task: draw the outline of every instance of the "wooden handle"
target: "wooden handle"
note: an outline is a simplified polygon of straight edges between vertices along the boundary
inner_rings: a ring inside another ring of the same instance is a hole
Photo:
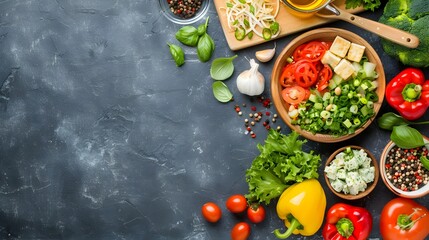
[[[381,23],[371,20],[354,15],[344,11],[340,11],[339,16],[333,15],[332,16],[351,23],[376,34],[383,38],[404,46],[410,48],[414,48],[418,47],[419,43],[419,38],[414,35],[404,31]]]

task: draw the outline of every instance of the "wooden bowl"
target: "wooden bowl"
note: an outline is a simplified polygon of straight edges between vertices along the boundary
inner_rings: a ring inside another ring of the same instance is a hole
[[[346,146],[339,149],[330,155],[326,162],[325,167],[329,165],[335,158],[337,154],[344,151],[348,148],[358,150],[362,149],[366,152],[368,157],[372,160],[371,166],[373,166],[375,171],[374,174],[374,181],[369,183],[368,184],[366,189],[362,192],[360,192],[356,195],[349,194],[345,194],[341,192],[337,192],[331,185],[330,183],[330,179],[328,178],[326,173],[324,173],[325,180],[327,184],[327,185],[332,192],[339,197],[348,200],[354,200],[362,198],[366,196],[371,192],[373,191],[377,184],[379,177],[380,174],[377,161],[376,159],[370,151],[359,146],[356,146],[352,145],[350,146]]]
[[[361,37],[349,31],[335,28],[321,28],[304,33],[293,40],[283,49],[283,50],[277,58],[272,71],[271,80],[271,91],[272,99],[278,113],[283,120],[291,129],[296,131],[305,138],[318,142],[330,143],[343,141],[351,138],[359,134],[370,125],[375,118],[383,102],[384,98],[386,81],[385,80],[385,75],[381,60],[371,45]],[[370,119],[360,128],[351,134],[340,136],[335,136],[326,134],[312,133],[301,129],[300,126],[291,124],[291,119],[288,114],[289,104],[284,101],[281,96],[282,87],[279,80],[284,66],[288,64],[287,60],[292,54],[296,47],[312,40],[333,41],[336,36],[340,36],[354,43],[362,45],[366,47],[365,54],[368,57],[369,61],[376,64],[376,70],[379,76],[378,79],[378,87],[376,90],[378,97],[378,101],[374,103],[374,116]]]
[[[397,145],[394,142],[390,141],[389,142],[384,149],[381,155],[380,162],[380,171],[381,177],[384,183],[387,187],[390,190],[395,194],[401,197],[408,198],[418,198],[423,197],[429,194],[429,183],[425,185],[417,190],[411,191],[404,191],[394,186],[394,184],[389,180],[388,179],[385,166],[386,166],[386,160],[388,156],[389,151],[394,147]],[[429,139],[426,137],[424,137],[424,141],[427,145],[429,143]]]

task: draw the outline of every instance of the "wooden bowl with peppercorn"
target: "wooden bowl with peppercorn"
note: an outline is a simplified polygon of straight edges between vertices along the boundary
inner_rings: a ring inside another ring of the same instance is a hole
[[[273,102],[279,115],[290,128],[306,138],[318,142],[330,143],[343,141],[358,135],[372,123],[383,103],[386,83],[383,65],[377,53],[368,42],[356,34],[346,30],[334,28],[320,28],[305,33],[292,40],[280,53],[274,65],[271,76],[271,93]]]
[[[355,146],[351,145],[340,148],[330,155],[326,162],[324,170],[324,175],[327,185],[332,192],[339,197],[348,200],[353,200],[363,198],[373,191],[379,179],[379,170],[377,160],[370,151],[359,146]]]
[[[178,0],[159,0],[159,3],[162,14],[169,20],[177,24],[188,25],[196,22],[202,19],[208,11],[210,3],[210,0],[195,0],[187,1],[189,0],[184,1]]]
[[[422,159],[424,157],[429,160],[429,153],[427,147],[423,147],[408,149],[399,148],[393,141],[390,141],[383,150],[380,160],[380,167],[381,177],[387,188],[397,195],[406,198],[418,198],[429,194],[429,170],[425,168]],[[424,141],[426,145],[429,144],[429,139],[424,136]],[[425,165],[429,165],[426,162]]]

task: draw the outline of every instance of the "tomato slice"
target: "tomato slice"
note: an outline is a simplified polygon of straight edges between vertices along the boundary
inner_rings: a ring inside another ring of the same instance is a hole
[[[323,41],[321,42],[324,46],[325,44],[325,46],[327,50],[330,49],[330,48],[332,44],[332,42],[327,42]]]
[[[294,63],[290,63],[284,67],[282,74],[280,78],[280,84],[284,87],[288,87],[294,85],[295,85],[295,65]]]
[[[318,91],[321,92],[329,86],[329,80],[332,78],[333,74],[332,70],[329,65],[325,64],[324,64],[323,68],[319,71],[318,75],[317,86]]]
[[[309,90],[302,87],[295,85],[297,86],[293,86],[285,88],[282,90],[281,94],[284,101],[290,104],[298,104],[305,100],[307,97],[308,99],[309,91]]]
[[[306,88],[310,87],[316,83],[318,75],[318,72],[316,68],[313,63],[307,60],[301,60],[295,63],[296,66],[295,71],[295,80],[298,85],[302,87]]]
[[[292,55],[294,61],[298,61],[299,60],[303,57],[302,52],[302,51],[306,46],[308,44],[303,43],[305,44],[302,44],[295,49]]]
[[[301,53],[304,58],[309,60],[313,62],[319,61],[323,56],[323,55],[328,49],[327,45],[319,41],[312,41],[308,43],[307,43],[305,47],[302,49]]]

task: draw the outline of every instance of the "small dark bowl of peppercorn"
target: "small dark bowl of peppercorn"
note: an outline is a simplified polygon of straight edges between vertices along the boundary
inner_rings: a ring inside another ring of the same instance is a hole
[[[210,4],[210,0],[159,0],[161,11],[166,18],[174,23],[186,25],[194,23],[203,18],[207,12]]]
[[[429,150],[427,146],[409,149],[403,149],[397,146],[394,142],[390,141],[383,150],[380,161],[380,175],[387,188],[397,195],[406,198],[418,198],[429,194],[429,170],[426,169],[421,159],[426,157],[429,160]],[[425,144],[429,144],[429,139],[424,137]]]

